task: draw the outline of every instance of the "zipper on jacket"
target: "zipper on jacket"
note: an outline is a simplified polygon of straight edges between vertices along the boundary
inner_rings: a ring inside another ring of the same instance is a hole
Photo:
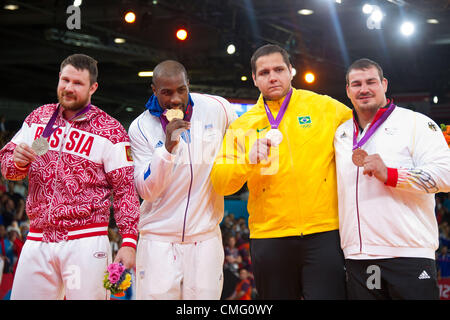
[[[189,131],[187,133],[183,131],[182,135],[184,133],[186,138],[188,153],[189,157],[190,175],[191,177],[188,192],[187,202],[184,215],[183,227],[182,236],[182,242],[184,242],[185,234],[185,230],[187,214],[190,200],[190,197],[193,180],[193,170],[191,154],[190,149],[190,145],[191,139]]]
[[[362,246],[361,227],[360,223],[359,204],[358,194],[359,176],[359,167],[357,167],[356,187],[356,206],[358,225],[358,230],[360,245],[360,253],[362,253]]]

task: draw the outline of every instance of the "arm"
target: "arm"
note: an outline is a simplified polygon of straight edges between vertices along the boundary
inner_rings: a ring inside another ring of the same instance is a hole
[[[251,170],[250,166],[246,159],[246,155],[245,136],[243,130],[230,127],[226,132],[221,148],[215,160],[211,173],[211,181],[216,192],[222,195],[229,195],[239,191],[247,180]]]
[[[139,125],[139,119],[131,124],[129,132],[131,143],[131,148],[135,167],[134,174],[135,183],[139,196],[146,201],[152,202],[156,200],[167,187],[170,183],[172,172],[175,162],[175,155],[169,153],[163,143],[160,147],[156,147],[150,143],[150,137],[145,136]]]
[[[138,232],[137,227],[140,213],[139,208],[139,199],[134,184],[134,171],[133,162],[130,153],[130,146],[129,142],[125,141],[108,146],[104,161],[104,165],[107,179],[112,191],[113,201],[114,217],[120,233],[122,237],[122,245],[117,254],[115,261],[123,263],[126,268],[132,268],[135,264],[135,253],[137,242]]]
[[[416,165],[412,168],[387,168],[379,155],[374,155],[366,157],[364,168],[364,174],[375,174],[375,177],[389,186],[417,193],[425,193],[450,192],[450,150],[438,126],[429,118],[416,113],[415,116],[415,128],[411,153],[413,162]]]
[[[1,166],[1,170],[4,177],[9,180],[22,180],[27,176],[30,163],[36,159],[36,154],[27,143],[32,140],[28,139],[31,130],[27,121],[30,117],[30,115],[23,124],[21,129],[16,134],[10,142],[6,144],[0,152]]]

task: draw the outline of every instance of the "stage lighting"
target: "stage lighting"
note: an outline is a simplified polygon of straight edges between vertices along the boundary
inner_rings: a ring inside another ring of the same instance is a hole
[[[138,76],[141,77],[153,77],[153,71],[142,71],[138,73]]]
[[[305,81],[310,84],[312,84],[315,80],[315,75],[311,72],[307,72],[304,77]]]
[[[176,31],[176,35],[177,39],[181,40],[182,41],[186,40],[188,35],[188,33],[186,29],[182,28],[181,28]]]
[[[73,6],[78,7],[82,4],[82,0],[74,0],[73,5]]]
[[[362,10],[364,14],[368,14],[372,13],[373,9],[373,6],[369,4],[364,4],[364,7],[363,5]]]
[[[297,72],[298,71],[294,68],[292,68],[292,76],[295,76]]]
[[[434,104],[437,104],[439,101],[438,96],[435,95],[432,100]]]
[[[114,43],[118,44],[122,44],[126,42],[126,39],[122,38],[114,38]]]
[[[127,23],[134,23],[136,20],[136,16],[134,12],[130,11],[129,11],[125,14],[124,19]]]
[[[381,10],[377,9],[378,10],[374,10],[371,15],[370,18],[371,19],[375,22],[377,23],[381,22],[383,18],[383,14]]]
[[[401,25],[400,29],[401,33],[405,36],[411,36],[414,32],[415,29],[414,24],[413,24],[410,22],[405,22]]]
[[[19,6],[14,4],[7,4],[2,7],[6,10],[15,11],[13,10],[18,10],[19,8]]]
[[[241,82],[242,80],[243,82],[248,80],[249,79],[245,76],[242,76],[241,78]]]
[[[227,53],[230,55],[234,54],[236,50],[236,48],[233,44],[229,44],[231,45],[228,45],[227,49]]]
[[[314,13],[314,11],[309,9],[300,9],[302,10],[298,10],[297,13],[301,15],[310,15]]]
[[[440,22],[436,19],[430,18],[432,19],[427,19],[427,23],[432,24],[437,24]]]

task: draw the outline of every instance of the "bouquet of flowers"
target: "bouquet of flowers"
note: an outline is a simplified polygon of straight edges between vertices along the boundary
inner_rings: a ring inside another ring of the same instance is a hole
[[[442,125],[440,125],[443,132],[445,138],[450,148],[450,125],[440,124]]]
[[[129,271],[125,269],[125,267],[120,263],[111,263],[107,268],[104,279],[103,283],[105,288],[109,290],[113,295],[118,296],[123,296],[125,290],[131,286],[131,275]]]

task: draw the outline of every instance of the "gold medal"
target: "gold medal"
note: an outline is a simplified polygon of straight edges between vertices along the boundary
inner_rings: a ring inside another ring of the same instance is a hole
[[[169,109],[165,111],[165,116],[169,122],[175,119],[182,119],[184,118],[184,114],[182,110],[178,109]]]
[[[368,155],[367,152],[359,148],[354,150],[353,151],[352,158],[352,162],[357,166],[359,167],[363,167],[365,157]]]
[[[37,155],[41,156],[45,154],[49,149],[49,144],[46,138],[41,137],[33,141],[31,148],[34,150]]]

